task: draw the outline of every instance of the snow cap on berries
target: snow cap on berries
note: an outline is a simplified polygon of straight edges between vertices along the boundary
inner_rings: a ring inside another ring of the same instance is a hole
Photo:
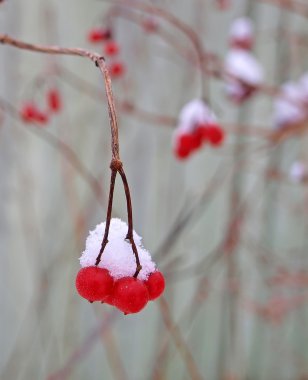
[[[212,110],[208,106],[202,99],[194,99],[187,103],[182,109],[179,115],[179,121],[177,129],[183,132],[193,132],[197,125],[204,124],[216,121],[216,117]]]
[[[105,248],[98,266],[99,267],[107,269],[115,280],[124,277],[133,276],[136,270],[136,263],[135,256],[133,252],[131,244],[125,240],[127,234],[128,228],[126,223],[117,218],[113,218],[111,221],[108,239],[108,242]],[[80,258],[81,267],[94,266],[101,247],[101,245],[105,229],[106,223],[98,224],[94,230],[90,232],[86,242],[86,247]],[[142,269],[138,275],[138,279],[142,280],[146,280],[151,273],[155,271],[155,265],[149,253],[142,245],[142,238],[134,231],[133,235],[139,256]]]
[[[299,161],[295,161],[290,168],[289,177],[292,182],[298,183],[303,181],[307,176],[308,175],[307,168],[303,162]]]
[[[282,87],[280,95],[275,99],[274,104],[274,113],[273,117],[274,121],[274,127],[278,128],[290,125],[296,123],[300,122],[305,119],[305,111],[303,105],[303,92],[301,88],[297,83],[293,82],[286,82]]]
[[[229,34],[231,40],[241,40],[252,39],[254,34],[254,27],[253,23],[251,19],[246,17],[242,17],[235,20],[234,20],[231,26]]]
[[[232,78],[227,78],[227,81],[234,79],[237,79],[247,85],[254,87],[258,87],[262,83],[263,79],[263,70],[260,64],[254,56],[250,52],[240,49],[232,49],[228,54],[225,61],[225,69],[227,76],[230,76]]]

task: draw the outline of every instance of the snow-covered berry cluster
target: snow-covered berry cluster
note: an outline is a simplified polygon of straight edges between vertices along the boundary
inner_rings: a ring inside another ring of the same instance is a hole
[[[230,49],[225,60],[225,86],[226,92],[232,101],[240,104],[251,97],[262,83],[263,79],[263,70],[261,65],[251,52],[254,42],[254,34],[252,21],[248,18],[239,18],[234,21],[231,27],[229,35],[230,37]]]
[[[282,85],[280,93],[276,98],[274,102],[274,106],[273,121],[275,128],[280,128],[287,127],[294,124],[299,123],[305,120],[308,116],[308,73],[306,73],[296,82],[292,82],[290,81]]]
[[[137,277],[133,277],[136,271],[136,260],[130,242],[126,241],[127,229],[127,224],[116,218],[111,219],[108,241],[99,263],[96,267],[96,260],[100,250],[103,236],[105,231],[106,223],[99,224],[89,235],[86,241],[86,247],[80,258],[80,263],[82,268],[78,273],[76,279],[76,287],[79,294],[84,298],[91,302],[98,301],[109,304],[114,306],[126,314],[136,313],[142,310],[150,300],[155,300],[163,293],[165,286],[164,276],[157,269],[149,253],[142,245],[142,239],[134,231],[133,235],[142,268]]]
[[[94,44],[103,43],[103,54],[107,56],[111,59],[111,63],[109,65],[109,72],[112,78],[116,78],[120,77],[124,74],[125,70],[124,65],[122,61],[117,58],[120,52],[120,47],[118,43],[113,39],[113,34],[110,28],[105,28],[98,27],[100,28],[94,28],[89,31],[87,37],[89,42]]]
[[[214,147],[218,147],[223,143],[225,135],[223,130],[217,122],[215,114],[203,100],[199,99],[194,99],[184,106],[180,113],[178,125],[174,133],[173,139],[173,143],[175,156],[179,159],[187,159],[192,153],[201,148],[204,143],[208,143]]]
[[[27,102],[21,107],[20,112],[20,116],[22,120],[26,123],[33,123],[38,124],[44,126],[49,122],[51,115],[59,112],[62,108],[62,102],[60,93],[57,88],[52,88],[47,91],[46,98],[47,107],[43,110],[39,108],[35,102]]]

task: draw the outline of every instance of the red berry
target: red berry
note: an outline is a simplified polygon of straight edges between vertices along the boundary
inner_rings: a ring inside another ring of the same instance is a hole
[[[224,132],[219,125],[210,125],[209,124],[207,134],[208,132],[208,139],[213,146],[219,146],[223,143],[224,137]]]
[[[84,298],[92,302],[95,301],[105,301],[106,297],[110,295],[112,291],[114,282],[108,270],[94,266],[81,268],[76,277],[76,288],[79,294]]]
[[[109,294],[104,300],[103,303],[105,303],[113,306],[114,304],[114,302],[113,293]]]
[[[236,48],[246,50],[251,50],[253,47],[254,42],[252,38],[246,37],[248,38],[235,38],[231,40],[231,46],[232,48]]]
[[[34,121],[35,121],[40,124],[44,125],[48,123],[48,115],[45,113],[38,110],[35,116]]]
[[[38,113],[38,109],[37,109],[36,105],[32,104],[33,103],[28,103],[23,106],[20,112],[20,115],[23,121],[27,123],[30,123],[34,121],[35,120]]]
[[[47,102],[50,110],[57,112],[62,108],[61,99],[59,91],[56,89],[52,89],[48,91],[47,96]]]
[[[113,295],[114,306],[125,313],[125,314],[136,313],[142,310],[146,305],[149,300],[149,294],[147,288],[143,282],[139,280],[132,277],[125,277],[116,281],[114,286]]]
[[[111,31],[108,29],[98,28],[94,28],[90,30],[87,37],[89,42],[94,43],[103,42],[101,41],[107,40],[111,38]]]
[[[109,68],[110,75],[113,77],[118,77],[122,76],[125,70],[124,65],[120,62],[115,62],[111,64]]]
[[[177,146],[175,150],[175,154],[178,159],[182,160],[183,159],[187,159],[185,158],[189,157],[191,150],[186,148],[183,146]]]
[[[192,149],[197,149],[201,147],[203,140],[203,133],[198,127],[194,132],[191,137],[191,145]]]
[[[145,283],[146,286],[148,290],[150,300],[154,300],[158,298],[163,292],[165,288],[165,280],[163,275],[160,271],[156,271],[151,274],[150,275]]]
[[[105,54],[111,56],[116,55],[119,51],[119,45],[114,41],[110,41],[106,43],[104,49]]]
[[[180,135],[177,142],[179,146],[183,147],[182,148],[190,151],[192,148],[193,143],[193,139],[191,134],[185,133]]]

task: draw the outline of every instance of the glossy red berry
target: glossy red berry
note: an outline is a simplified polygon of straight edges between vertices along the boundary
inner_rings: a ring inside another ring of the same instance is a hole
[[[165,288],[165,280],[163,275],[160,271],[156,271],[156,272],[151,273],[147,280],[146,282],[145,280],[145,284],[148,290],[150,300],[154,300],[158,298],[163,292]]]
[[[94,43],[98,43],[111,38],[111,31],[108,29],[98,28],[94,28],[90,30],[87,37],[89,42]]]
[[[147,288],[143,282],[139,280],[132,277],[125,277],[116,281],[114,286],[113,293],[113,302],[115,307],[122,311],[126,314],[136,313],[140,311],[145,307],[149,300],[149,296]]]
[[[27,123],[31,123],[31,122],[35,121],[37,115],[39,111],[38,112],[37,106],[31,103],[28,103],[23,106],[20,112],[20,115],[23,121]]]
[[[223,143],[224,139],[224,132],[220,126],[216,125],[209,125],[208,128],[207,133],[207,137],[211,144],[216,147],[217,146],[219,146]]]
[[[115,62],[111,64],[109,68],[110,75],[115,78],[115,77],[119,77],[123,75],[125,70],[124,65],[120,62]]]
[[[174,152],[176,157],[180,160],[182,160],[188,158],[190,154],[191,150],[186,147],[179,145],[175,148],[175,150]]]
[[[60,94],[58,90],[56,89],[52,89],[48,91],[47,96],[47,101],[49,109],[53,111],[54,112],[58,112],[60,111],[62,107]]]
[[[76,288],[79,294],[84,298],[92,302],[95,301],[103,301],[111,294],[113,287],[114,281],[110,274],[108,270],[94,266],[81,268],[76,277]]]
[[[104,51],[106,55],[112,56],[116,55],[119,51],[119,45],[114,41],[109,41],[105,44],[104,49]]]

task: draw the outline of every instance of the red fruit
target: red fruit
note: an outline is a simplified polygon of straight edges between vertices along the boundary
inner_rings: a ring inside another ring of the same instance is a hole
[[[151,274],[150,275],[145,283],[146,286],[148,290],[150,300],[154,300],[158,298],[163,292],[165,288],[165,280],[163,275],[160,271],[156,271]]]
[[[116,281],[114,287],[113,294],[113,298],[114,306],[125,313],[125,314],[136,313],[142,310],[146,305],[149,300],[149,294],[147,288],[143,282],[139,280],[132,277],[125,277]]]
[[[115,62],[111,64],[109,68],[110,75],[113,77],[118,77],[122,76],[125,70],[124,65],[120,62]]]
[[[103,42],[101,41],[107,40],[111,38],[111,31],[108,29],[98,28],[94,28],[90,30],[87,37],[89,42],[94,43]]]
[[[114,302],[113,293],[109,294],[104,300],[103,303],[105,303],[113,306],[114,304]]]
[[[30,123],[34,121],[35,120],[38,113],[39,112],[37,108],[34,104],[30,103],[28,103],[23,106],[20,112],[20,115],[23,121],[27,123]]]
[[[111,294],[113,287],[114,281],[110,274],[108,270],[94,266],[81,268],[76,277],[76,288],[80,296],[92,302],[95,301],[104,301]]]
[[[48,120],[48,115],[45,113],[38,110],[36,115],[35,116],[34,121],[36,121],[38,123],[43,125],[47,124]]]
[[[191,145],[192,149],[197,149],[201,147],[203,140],[203,133],[198,127],[194,132],[191,137]]]
[[[252,38],[248,38],[249,37],[245,38],[235,38],[231,40],[231,46],[232,48],[236,48],[246,50],[251,50],[253,47],[254,42]]]
[[[119,51],[119,45],[114,41],[110,41],[106,43],[104,49],[105,54],[111,56],[116,55]]]
[[[47,96],[47,102],[50,110],[54,111],[55,112],[59,112],[62,107],[60,94],[58,90],[56,89],[52,89],[48,91]]]
[[[193,138],[191,134],[184,133],[186,134],[181,134],[178,139],[177,144],[178,142],[178,146],[180,146],[184,149],[188,150],[189,152],[192,148],[193,142]]]
[[[219,125],[210,125],[209,124],[207,133],[208,139],[213,146],[220,146],[222,143],[224,139],[224,132]]]
[[[186,148],[183,146],[177,146],[175,150],[175,154],[178,159],[182,160],[183,159],[187,159],[185,158],[189,157],[191,150]]]

